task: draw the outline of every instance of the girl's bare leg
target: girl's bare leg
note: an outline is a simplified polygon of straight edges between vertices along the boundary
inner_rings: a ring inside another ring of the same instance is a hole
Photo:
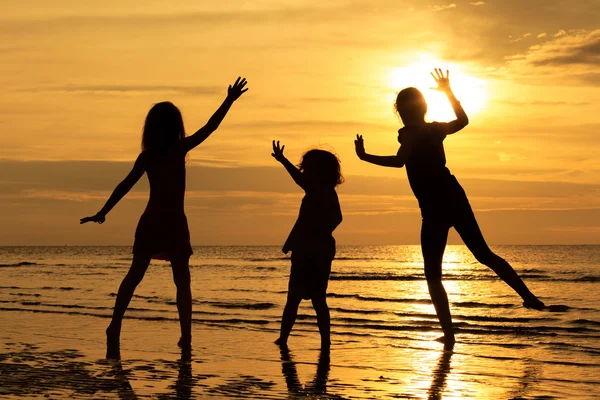
[[[318,326],[321,338],[321,348],[325,349],[329,348],[331,343],[330,338],[330,315],[328,306],[326,300],[326,296],[316,298],[312,299],[312,304],[314,309],[316,313]]]
[[[183,348],[187,348],[191,347],[191,341],[192,337],[191,333],[192,311],[191,278],[189,268],[189,256],[174,255],[170,255],[174,281],[177,289],[176,299],[179,316],[181,332],[181,336],[178,345]]]
[[[303,298],[296,296],[288,294],[287,301],[283,312],[280,333],[280,337],[274,342],[281,346],[286,346],[288,338],[295,322],[297,315],[299,305]]]
[[[143,278],[151,259],[151,254],[136,254],[133,258],[132,264],[127,274],[120,285],[114,307],[112,319],[106,331],[107,339],[107,357],[111,358],[118,356],[120,334],[123,317],[136,288]]]

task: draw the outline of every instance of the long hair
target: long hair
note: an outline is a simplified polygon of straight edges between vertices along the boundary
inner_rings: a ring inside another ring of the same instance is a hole
[[[397,111],[405,125],[409,123],[423,121],[426,113],[427,113],[427,103],[422,93],[417,88],[409,87],[400,91],[397,96],[394,106],[396,111]]]
[[[161,102],[153,105],[146,116],[142,136],[142,151],[146,150],[157,153],[167,152],[173,144],[185,137],[185,131],[182,116],[180,111],[172,102]]]
[[[306,152],[301,159],[299,166],[300,171],[304,172],[308,169],[318,173],[323,182],[327,185],[334,187],[344,182],[344,178],[341,173],[341,164],[339,158],[334,154],[328,151],[319,149],[313,149]]]

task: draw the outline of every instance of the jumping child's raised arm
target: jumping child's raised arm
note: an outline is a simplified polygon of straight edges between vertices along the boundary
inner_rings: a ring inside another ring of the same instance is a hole
[[[450,86],[449,77],[449,70],[446,71],[446,77],[441,69],[436,68],[431,74],[438,85],[437,90],[446,94],[456,116],[456,119],[452,121],[443,123],[436,124],[442,129],[443,133],[447,135],[452,134],[462,129],[468,125],[469,120],[461,104],[455,96]]]
[[[242,94],[248,90],[248,88],[244,88],[247,83],[245,78],[238,77],[233,86],[229,84],[227,97],[222,104],[212,116],[205,125],[192,135],[183,139],[183,144],[186,152],[191,150],[200,144],[212,134],[217,129],[229,110],[234,101],[238,99]]]
[[[280,142],[273,140],[272,147],[273,145],[273,151],[272,156],[284,166],[296,184],[305,189],[304,181],[302,172],[295,166],[285,157],[283,153],[285,145],[280,146]]]
[[[142,152],[136,160],[132,169],[123,181],[118,184],[104,206],[96,215],[80,219],[80,224],[91,222],[103,223],[106,216],[114,207],[131,189],[139,180],[145,172],[144,161],[145,153]]]

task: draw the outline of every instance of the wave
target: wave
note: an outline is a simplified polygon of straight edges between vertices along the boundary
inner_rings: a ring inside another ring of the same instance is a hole
[[[246,302],[225,302],[213,301],[199,300],[194,302],[196,304],[206,304],[214,307],[228,309],[236,309],[259,310],[265,310],[270,309],[276,307],[275,303],[265,302],[258,302],[254,303]]]
[[[40,265],[37,263],[33,262],[23,261],[23,262],[8,264],[0,264],[0,267],[14,267],[27,266]]]
[[[588,325],[600,327],[600,322],[598,321],[589,320],[585,319],[579,319],[571,321],[570,322],[570,323],[580,325],[580,324],[584,325]]]
[[[343,298],[352,298],[364,301],[387,302],[409,303],[426,304],[431,304],[431,299],[420,299],[398,298],[385,298],[381,297],[365,296],[357,294],[348,294],[328,293],[326,297]]]
[[[343,281],[420,281],[425,280],[425,275],[421,273],[417,274],[413,274],[401,275],[393,273],[345,273],[335,272],[330,275],[330,280]],[[523,279],[537,281],[560,282],[600,282],[600,276],[592,275],[588,275],[576,277],[556,277],[545,274],[537,274],[525,273],[520,275]],[[500,279],[495,275],[453,274],[443,274],[443,280],[450,281],[494,281]]]

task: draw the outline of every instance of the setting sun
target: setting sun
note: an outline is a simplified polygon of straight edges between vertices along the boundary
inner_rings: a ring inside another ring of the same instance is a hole
[[[454,113],[445,95],[435,89],[436,85],[430,73],[435,68],[440,68],[445,71],[449,71],[453,90],[469,115],[476,114],[485,108],[487,96],[485,81],[474,77],[464,72],[459,65],[441,61],[433,57],[421,56],[419,62],[403,67],[394,67],[389,74],[388,86],[395,91],[390,97],[395,97],[396,93],[404,88],[412,86],[420,90],[426,98],[428,105],[427,120],[448,121],[454,118]]]

